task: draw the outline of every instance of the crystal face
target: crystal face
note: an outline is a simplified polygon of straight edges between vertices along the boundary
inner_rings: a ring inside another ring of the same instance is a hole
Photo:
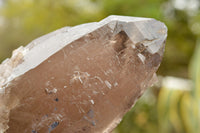
[[[66,27],[53,32],[37,39],[33,41],[25,47],[21,47],[13,53],[13,56],[5,61],[0,65],[0,132],[13,133],[24,133],[28,132],[37,133],[49,132],[56,133],[107,133],[112,131],[120,121],[124,114],[133,106],[136,101],[143,93],[145,89],[154,83],[155,74],[161,62],[164,50],[165,42],[167,35],[167,29],[164,24],[156,20],[148,18],[140,18],[120,16],[110,16],[99,22],[90,23],[72,27]]]

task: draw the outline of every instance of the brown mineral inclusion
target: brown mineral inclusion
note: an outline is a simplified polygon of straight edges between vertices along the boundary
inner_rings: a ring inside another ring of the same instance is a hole
[[[155,74],[161,62],[164,50],[165,42],[167,35],[167,28],[163,23],[149,18],[142,18],[119,16],[110,16],[99,22],[84,24],[70,28],[66,27],[58,30],[33,41],[25,47],[21,47],[13,52],[13,56],[9,59],[5,60],[0,66],[0,133],[95,133],[108,133],[112,131],[120,121],[125,113],[133,106],[136,101],[143,93],[146,88],[153,84]]]

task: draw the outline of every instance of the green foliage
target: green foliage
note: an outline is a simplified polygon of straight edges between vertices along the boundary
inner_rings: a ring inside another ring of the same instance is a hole
[[[169,88],[162,88],[159,94],[158,102],[159,122],[160,132],[165,133],[173,132],[178,133],[199,133],[200,129],[199,124],[200,126],[200,81],[200,51],[200,43],[198,42],[192,61],[191,73],[194,85],[191,91],[176,90]]]
[[[103,0],[103,8],[104,14],[108,15],[112,14],[123,15],[133,16],[146,17],[151,17],[156,18],[158,19],[162,17],[162,13],[161,11],[162,9],[160,7],[163,1],[164,0],[147,0],[149,1],[142,0],[138,1],[130,0]]]

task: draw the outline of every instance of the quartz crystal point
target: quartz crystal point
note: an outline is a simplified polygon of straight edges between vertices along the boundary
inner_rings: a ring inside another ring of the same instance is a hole
[[[131,108],[147,87],[151,86],[154,81],[155,73],[160,65],[164,50],[165,42],[167,35],[167,27],[162,23],[153,19],[121,16],[110,16],[99,22],[84,24],[73,27],[66,27],[39,38],[33,41],[25,47],[21,47],[13,52],[13,56],[9,59],[5,60],[0,66],[0,133],[94,133],[108,133],[112,131],[120,121],[125,113]]]

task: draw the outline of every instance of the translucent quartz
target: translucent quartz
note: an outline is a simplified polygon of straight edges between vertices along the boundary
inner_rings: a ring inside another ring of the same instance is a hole
[[[161,62],[164,50],[165,42],[167,35],[167,28],[163,23],[149,18],[140,18],[120,16],[110,16],[99,22],[90,23],[72,27],[66,27],[53,32],[37,39],[33,41],[25,47],[21,47],[13,52],[13,56],[9,59],[5,60],[0,66],[0,133],[6,132],[7,133],[107,133],[113,130],[120,121],[124,114],[133,106],[136,101],[143,93],[145,89],[153,84],[155,80],[155,74]]]

